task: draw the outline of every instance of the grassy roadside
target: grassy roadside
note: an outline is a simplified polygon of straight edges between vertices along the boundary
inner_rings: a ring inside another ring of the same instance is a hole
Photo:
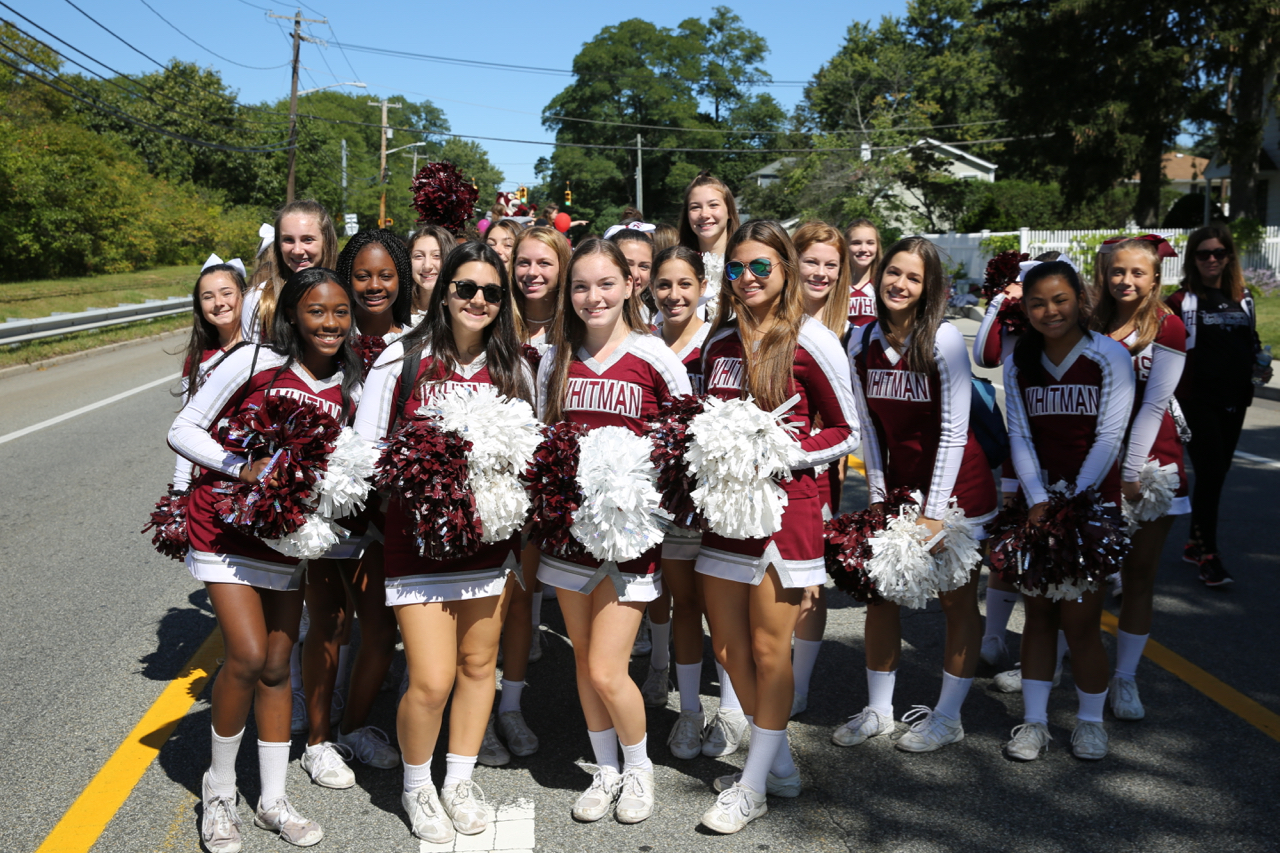
[[[1280,295],[1260,298],[1255,301],[1257,316],[1257,331],[1262,344],[1271,344],[1274,355],[1280,355]]]
[[[40,340],[11,347],[0,346],[0,369],[49,359],[176,330],[189,329],[191,320],[186,314],[95,330],[75,333],[60,337]],[[185,346],[186,340],[180,335],[174,337],[174,344],[168,349],[179,350]],[[175,370],[179,366],[178,355],[174,357]]]

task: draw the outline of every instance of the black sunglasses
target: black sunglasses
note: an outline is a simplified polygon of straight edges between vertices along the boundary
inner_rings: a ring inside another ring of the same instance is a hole
[[[465,301],[471,301],[478,291],[482,291],[484,299],[488,304],[500,304],[506,289],[499,284],[487,284],[482,286],[473,281],[461,280],[451,281],[457,297]]]
[[[1195,258],[1200,261],[1207,261],[1211,259],[1216,260],[1223,260],[1227,258],[1229,254],[1225,248],[1219,248],[1215,249],[1203,249],[1195,251]]]
[[[731,281],[736,281],[748,267],[754,275],[761,278],[769,276],[773,268],[773,263],[769,259],[757,258],[745,263],[738,261],[728,262],[725,266],[726,276]]]

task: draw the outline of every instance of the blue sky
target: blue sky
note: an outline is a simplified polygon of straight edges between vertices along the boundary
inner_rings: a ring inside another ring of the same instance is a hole
[[[687,17],[709,18],[715,3],[508,3],[340,2],[317,0],[316,6],[301,5],[304,17],[328,19],[328,25],[305,24],[304,32],[332,42],[424,54],[568,70],[577,51],[604,27],[635,16],[672,28]],[[144,54],[164,63],[174,57],[216,69],[244,102],[252,103],[287,96],[290,84],[288,23],[267,18],[267,11],[292,16],[298,5],[276,5],[270,0],[183,0],[72,0],[79,7]],[[455,134],[550,142],[554,137],[542,128],[538,113],[571,80],[568,76],[472,68],[303,44],[300,89],[354,81],[366,82],[368,90],[344,89],[353,93],[431,101],[444,111]],[[849,22],[903,14],[907,0],[871,0],[857,4],[827,2],[802,4],[753,0],[726,4],[768,41],[771,51],[764,65],[776,81],[805,81],[840,48]],[[4,0],[9,7],[97,59],[129,75],[157,69],[155,65],[84,16],[65,0]],[[534,181],[533,163],[551,151],[551,146],[481,141],[508,180],[508,188]],[[788,110],[800,99],[800,85],[779,85],[768,89]],[[0,15],[32,33],[40,33],[1,6]],[[370,106],[370,121],[376,121],[378,111]],[[147,3],[172,23],[163,22]]]

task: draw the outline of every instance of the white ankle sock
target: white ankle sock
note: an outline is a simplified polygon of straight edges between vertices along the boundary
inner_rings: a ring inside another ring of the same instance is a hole
[[[1024,677],[1021,681],[1024,706],[1024,721],[1028,723],[1039,723],[1047,725],[1047,710],[1050,692],[1052,688],[1052,681],[1031,680]]]
[[[694,664],[676,664],[676,670],[677,686],[679,691],[681,712],[702,710],[699,691],[702,668],[701,662]]]
[[[212,738],[212,753],[209,774],[210,787],[214,794],[220,796],[234,796],[236,785],[236,774],[235,765],[244,730],[230,737],[220,737],[211,726]]]
[[[1077,692],[1079,704],[1077,715],[1077,720],[1102,723],[1103,719],[1103,711],[1108,691],[1104,690],[1100,693],[1095,694],[1085,693],[1077,687]]]
[[[809,641],[795,637],[793,641],[792,661],[794,682],[794,689],[797,694],[808,694],[811,676],[816,663],[817,656],[822,646],[822,641]]]
[[[655,669],[662,670],[669,668],[670,662],[670,650],[669,645],[671,630],[671,621],[662,624],[650,621],[650,630],[652,648],[650,659],[650,666]]]
[[[1117,634],[1117,647],[1115,676],[1131,680],[1135,679],[1136,670],[1150,635],[1134,635],[1118,629]]]
[[[521,709],[521,697],[526,681],[515,682],[501,679],[501,697],[498,710],[499,715],[510,711],[517,711]]]
[[[893,719],[893,696],[896,679],[896,671],[884,672],[867,669],[868,699],[868,706],[884,717]]]
[[[269,807],[285,795],[285,782],[289,758],[290,742],[273,743],[260,740],[257,741],[261,791],[260,803],[265,807]]]
[[[934,711],[937,714],[951,720],[959,720],[961,707],[973,682],[973,678],[961,678],[950,674],[944,671],[940,697]]]
[[[727,672],[721,665],[717,663],[717,667],[720,683],[720,710],[741,710],[741,706],[735,692],[731,681]]]
[[[775,754],[770,771],[774,776],[785,778],[794,774],[796,769],[789,743],[789,739],[784,731],[784,737]]]
[[[752,724],[749,749],[742,776],[742,783],[757,793],[765,794],[767,785],[767,775],[772,767],[776,754],[786,743],[786,730],[764,730]]]
[[[477,762],[477,756],[463,756],[450,753],[446,753],[446,775],[441,788],[445,788],[471,779],[474,768]]]
[[[1007,632],[1007,625],[1013,610],[1019,598],[1019,594],[1015,592],[1009,592],[988,588],[985,601],[986,611],[984,636],[994,636],[1004,640]]]
[[[403,786],[405,792],[411,792],[423,786],[432,784],[431,771],[431,758],[421,765],[414,765],[404,762],[403,767]]]
[[[619,744],[615,729],[611,728],[600,731],[588,731],[597,766],[612,768],[615,771],[619,771],[618,756],[618,748]]]
[[[645,770],[651,770],[653,766],[647,755],[647,735],[636,744],[632,745],[621,744],[624,762],[624,770],[636,769]]]

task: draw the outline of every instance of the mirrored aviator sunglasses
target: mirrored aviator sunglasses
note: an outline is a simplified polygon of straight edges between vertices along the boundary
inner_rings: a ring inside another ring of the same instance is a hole
[[[731,281],[736,281],[748,267],[756,277],[763,278],[770,275],[773,267],[773,262],[765,258],[757,258],[745,263],[738,261],[730,261],[725,266],[726,277]]]
[[[478,291],[482,291],[484,299],[489,304],[500,304],[504,293],[504,288],[497,284],[487,284],[482,286],[473,281],[453,281],[451,283],[458,298],[465,301],[471,301]]]

